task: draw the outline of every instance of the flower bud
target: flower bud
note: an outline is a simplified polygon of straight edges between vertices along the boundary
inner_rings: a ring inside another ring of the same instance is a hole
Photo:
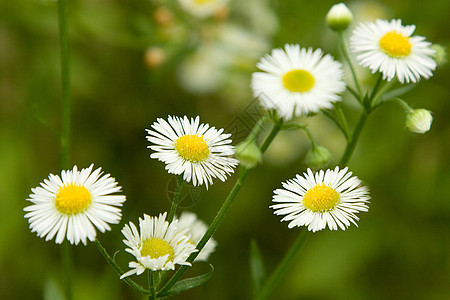
[[[245,141],[241,143],[236,147],[236,156],[242,165],[247,168],[254,168],[262,159],[262,153],[261,151],[254,141]]]
[[[327,14],[326,19],[327,25],[333,30],[338,31],[342,31],[346,29],[352,21],[353,19],[353,15],[352,13],[344,3],[341,3],[333,5]]]
[[[146,51],[144,55],[144,61],[148,68],[156,68],[163,64],[166,60],[166,54],[165,50],[159,47],[149,47]]]
[[[447,52],[446,47],[443,46],[439,44],[432,44],[430,48],[435,51],[433,57],[438,65],[444,65],[447,61]]]
[[[308,153],[306,156],[305,161],[310,168],[318,168],[326,166],[330,160],[331,156],[330,152],[325,147],[321,146],[313,146],[313,147]]]
[[[433,119],[431,112],[425,109],[415,109],[408,113],[406,121],[406,127],[412,132],[416,133],[420,133],[422,134],[430,130],[430,129]]]

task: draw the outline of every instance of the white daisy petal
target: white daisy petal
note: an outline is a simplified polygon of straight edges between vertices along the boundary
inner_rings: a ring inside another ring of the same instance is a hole
[[[401,19],[389,21],[377,19],[376,22],[362,23],[356,27],[350,39],[351,49],[356,55],[357,60],[362,66],[370,68],[373,73],[379,71],[383,74],[383,79],[391,80],[396,76],[401,83],[417,82],[422,77],[427,79],[432,76],[432,72],[436,69],[437,64],[433,58],[434,51],[430,47],[432,43],[425,41],[425,37],[417,36],[411,36],[415,29],[415,25],[407,26],[401,26]]]
[[[238,164],[238,161],[230,156],[234,155],[235,149],[231,144],[230,134],[224,134],[222,129],[218,130],[208,124],[200,124],[200,120],[198,116],[189,120],[185,115],[183,118],[169,116],[167,121],[159,118],[156,122],[151,125],[151,129],[146,129],[147,133],[147,140],[152,144],[148,147],[154,151],[150,156],[166,163],[166,170],[172,174],[183,174],[183,179],[187,182],[191,182],[195,186],[205,184],[206,188],[213,183],[213,179],[217,178],[224,182],[227,176],[234,172],[233,168]]]
[[[332,108],[332,103],[340,100],[339,94],[345,90],[345,84],[343,80],[343,72],[341,64],[333,59],[330,55],[323,55],[322,49],[301,48],[298,44],[292,45],[286,44],[284,49],[273,49],[271,55],[264,56],[256,66],[264,72],[256,72],[252,74],[251,86],[255,97],[259,98],[263,107],[267,109],[275,109],[281,117],[288,120],[296,116],[317,112],[322,109]]]
[[[183,233],[186,231],[180,231],[177,219],[170,223],[166,221],[166,213],[158,215],[160,217],[151,217],[144,214],[144,219],[139,219],[140,234],[133,223],[124,226],[122,232],[126,239],[122,242],[129,247],[125,251],[135,256],[136,262],[130,262],[129,267],[133,269],[125,273],[119,278],[122,278],[135,274],[140,275],[147,269],[155,271],[158,270],[174,270],[175,264],[184,265],[191,265],[186,261],[190,254],[197,251],[194,244],[189,242],[190,236]]]
[[[331,230],[337,230],[339,226],[343,231],[352,223],[356,225],[356,221],[360,219],[354,214],[363,211],[368,211],[368,207],[366,204],[370,199],[368,187],[360,186],[361,182],[357,177],[351,177],[352,172],[348,172],[348,167],[341,170],[337,166],[334,170],[321,171],[314,173],[309,169],[301,176],[296,174],[296,178],[282,183],[283,189],[278,189],[274,190],[273,200],[276,204],[270,206],[276,215],[285,215],[280,221],[289,221],[288,227],[292,228],[296,226],[308,226],[308,230],[315,232],[323,229],[327,227]]]
[[[87,168],[79,171],[76,165],[72,170],[62,171],[61,177],[51,174],[39,187],[31,189],[32,193],[27,200],[34,203],[23,210],[29,213],[24,215],[28,220],[32,232],[36,232],[38,236],[50,240],[56,236],[55,242],[59,244],[63,242],[65,238],[72,244],[87,243],[87,240],[94,241],[96,236],[96,228],[102,232],[110,229],[108,223],[112,224],[120,222],[121,210],[115,206],[121,206],[126,199],[123,195],[108,195],[117,192],[121,192],[121,188],[114,179],[108,174],[102,176],[101,167],[93,171],[93,163]]]

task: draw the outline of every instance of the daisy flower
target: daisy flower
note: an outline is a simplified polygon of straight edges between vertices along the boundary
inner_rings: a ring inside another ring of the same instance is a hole
[[[342,69],[342,65],[336,61],[328,54],[324,56],[321,49],[303,48],[296,44],[292,45],[285,44],[285,49],[273,49],[271,55],[264,56],[256,66],[264,72],[256,72],[252,74],[251,86],[255,97],[259,98],[263,107],[267,109],[276,109],[281,117],[287,120],[295,116],[316,112],[322,109],[328,109],[333,107],[332,103],[341,99],[338,94],[344,91],[345,85],[343,78],[344,73]]]
[[[355,214],[361,211],[368,211],[368,207],[366,204],[370,199],[368,188],[361,185],[361,181],[356,177],[351,177],[352,172],[347,172],[348,168],[340,170],[337,166],[334,170],[320,171],[315,174],[308,168],[306,173],[301,176],[297,174],[295,178],[282,183],[283,189],[278,189],[274,191],[273,202],[280,203],[270,206],[275,210],[274,214],[279,215],[287,215],[280,221],[290,221],[288,227],[291,228],[295,226],[308,226],[308,230],[314,232],[324,229],[328,224],[329,230],[335,230],[339,227],[343,230],[350,226],[350,222],[357,226],[355,220],[360,220]]]
[[[34,204],[24,208],[27,213],[24,217],[28,219],[32,232],[37,232],[39,237],[45,237],[46,241],[51,240],[56,236],[55,242],[60,245],[66,237],[71,244],[77,245],[80,241],[86,245],[87,239],[94,241],[96,237],[95,227],[102,232],[111,229],[109,224],[118,224],[121,218],[121,211],[120,207],[126,199],[123,195],[110,195],[121,191],[121,188],[110,174],[102,176],[101,167],[92,172],[93,163],[88,168],[78,171],[75,165],[72,170],[62,171],[60,176],[50,174],[48,179],[44,179],[40,187],[33,188],[28,200]]]
[[[170,223],[166,220],[166,213],[158,215],[160,217],[152,217],[144,214],[144,219],[139,218],[139,224],[140,232],[137,227],[131,222],[121,230],[126,239],[122,241],[129,247],[125,250],[135,256],[137,262],[132,261],[128,264],[131,270],[123,274],[120,279],[134,274],[140,275],[147,269],[154,271],[159,270],[174,270],[175,264],[184,265],[192,265],[186,260],[192,252],[197,251],[192,243],[189,242],[190,236],[185,234],[186,230],[180,231],[178,227],[178,221],[175,220]]]
[[[204,18],[209,17],[217,13],[226,8],[228,0],[178,0],[179,4],[185,11],[198,18]]]
[[[229,138],[232,134],[224,134],[222,129],[218,130],[208,124],[199,124],[199,117],[189,119],[185,116],[182,118],[169,116],[167,121],[159,117],[151,126],[153,130],[146,129],[148,134],[147,139],[152,145],[147,147],[156,152],[149,157],[155,158],[166,163],[166,169],[169,173],[176,174],[183,174],[183,179],[188,182],[192,182],[194,186],[205,184],[207,189],[209,184],[213,183],[213,178],[218,178],[222,181],[225,181],[228,175],[234,172],[233,168],[238,164],[237,160],[231,157],[235,152],[235,148],[230,145],[231,141]]]
[[[207,225],[202,221],[197,218],[196,214],[191,212],[183,211],[178,219],[178,226],[180,231],[187,230],[191,235],[190,242],[195,245],[199,242],[207,230]],[[201,261],[207,261],[212,252],[215,250],[217,243],[213,238],[210,238],[196,258],[194,262]]]
[[[431,43],[426,41],[424,37],[420,36],[411,36],[415,29],[415,25],[401,26],[401,19],[389,21],[379,19],[374,23],[372,22],[359,24],[355,29],[350,40],[352,51],[357,54],[357,60],[362,66],[370,68],[373,73],[380,71],[383,75],[383,79],[391,80],[395,75],[401,83],[417,82],[421,77],[428,78],[432,76],[432,72],[436,67],[436,63],[433,58],[434,50],[430,49]]]

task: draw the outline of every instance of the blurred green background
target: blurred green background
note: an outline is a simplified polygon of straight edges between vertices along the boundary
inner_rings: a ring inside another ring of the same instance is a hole
[[[174,178],[165,172],[163,163],[150,159],[144,130],[159,117],[170,115],[200,115],[201,121],[231,131],[238,127],[244,131],[252,124],[251,112],[255,107],[249,87],[251,73],[255,71],[257,60],[271,49],[289,43],[323,49],[339,58],[336,35],[325,26],[324,17],[334,1],[262,0],[232,1],[228,10],[219,11],[213,19],[197,20],[183,12],[174,1],[119,0],[68,0],[71,50],[72,100],[72,144],[71,162],[81,168],[94,164],[117,179],[127,197],[121,224],[113,226],[113,231],[97,236],[112,254],[119,249],[116,259],[125,270],[131,255],[125,252],[120,230],[127,221],[135,222],[144,213],[154,215],[169,209]],[[450,299],[450,134],[449,67],[445,65],[438,68],[430,80],[424,80],[403,98],[415,108],[426,108],[433,111],[434,121],[431,131],[424,135],[412,134],[404,128],[405,115],[399,106],[389,103],[371,115],[349,167],[370,187],[372,199],[369,213],[360,214],[359,228],[353,226],[345,231],[331,232],[327,230],[312,234],[278,289],[278,299]],[[39,238],[29,230],[23,211],[31,188],[36,186],[51,173],[60,174],[60,150],[57,133],[60,127],[60,82],[57,2],[49,0],[0,0],[0,299],[60,299],[60,246]],[[303,159],[310,145],[302,131],[280,134],[269,150],[262,165],[251,174],[227,217],[215,235],[219,245],[210,260],[217,271],[207,284],[180,295],[175,299],[250,299],[251,293],[248,260],[250,239],[256,239],[262,250],[268,273],[272,270],[298,234],[299,228],[289,230],[269,208],[273,190],[280,187],[282,182],[305,170]],[[415,1],[357,1],[347,2],[358,20],[402,18],[404,24],[416,24],[416,34],[426,36],[429,41],[449,46],[450,2],[445,0]],[[92,244],[75,246],[74,286],[76,299],[139,299],[143,298],[119,280]],[[205,222],[211,222],[236,178],[234,174],[226,183],[217,182],[208,190],[185,187],[186,197],[181,207],[196,212]],[[344,137],[323,117],[317,116],[308,121],[319,143],[328,147],[337,159],[343,151]],[[353,117],[358,106],[345,94],[345,110]],[[207,271],[207,265],[198,264],[186,274],[192,275]]]

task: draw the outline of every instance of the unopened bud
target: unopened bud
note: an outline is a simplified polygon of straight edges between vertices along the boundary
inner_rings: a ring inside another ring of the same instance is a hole
[[[429,47],[435,51],[433,57],[438,65],[444,65],[446,62],[447,64],[447,56],[448,58],[446,47],[443,46],[439,44],[434,44]]]
[[[145,64],[150,68],[155,68],[160,66],[166,59],[166,53],[163,48],[157,47],[149,47],[146,51],[144,57]]]
[[[412,132],[416,133],[420,133],[422,134],[430,130],[433,119],[431,112],[425,109],[415,109],[408,113],[406,121],[406,127]]]
[[[327,14],[326,19],[327,25],[332,29],[336,31],[342,31],[346,29],[352,21],[353,19],[353,15],[352,13],[344,3],[341,3],[333,5]]]
[[[305,161],[307,165],[313,168],[317,168],[324,167],[327,165],[330,160],[331,156],[329,150],[322,146],[313,146],[313,147],[308,153],[306,156]]]
[[[262,160],[262,153],[258,146],[257,146],[255,142],[243,141],[245,142],[240,143],[236,148],[236,156],[242,165],[248,169],[253,168]]]

